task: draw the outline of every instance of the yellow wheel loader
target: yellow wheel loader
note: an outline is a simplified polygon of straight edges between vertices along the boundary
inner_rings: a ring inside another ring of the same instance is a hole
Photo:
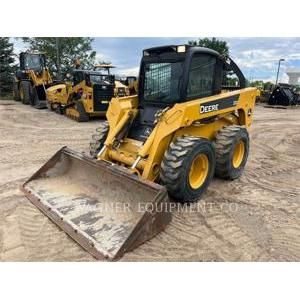
[[[34,52],[21,52],[19,57],[20,63],[20,69],[15,73],[13,90],[14,94],[14,98],[16,101],[20,101],[24,104],[29,104],[37,108],[46,108],[46,89],[54,83],[52,79],[49,71],[46,65],[46,59],[44,53]]]
[[[92,117],[105,115],[110,101],[114,95],[114,90],[115,84],[113,75],[106,74],[96,71],[75,69],[73,72],[73,79],[69,82],[62,83],[48,88],[46,92],[47,98],[47,104],[48,108],[58,113],[63,114],[79,122],[83,122],[87,121]]]
[[[221,178],[230,180],[238,178],[243,172],[249,152],[249,137],[247,128],[251,125],[257,92],[256,88],[245,88],[245,79],[239,68],[229,57],[225,57],[210,49],[192,46],[182,45],[158,47],[144,50],[140,67],[138,95],[112,99],[107,112],[107,122],[102,123],[94,135],[90,147],[91,158],[66,148],[60,150],[36,173],[23,185],[23,189],[30,200],[81,245],[97,258],[118,259],[126,252],[132,250],[162,231],[171,220],[171,207],[168,199],[190,203],[199,200],[215,175]],[[238,80],[235,86],[224,86],[224,76],[234,74]]]

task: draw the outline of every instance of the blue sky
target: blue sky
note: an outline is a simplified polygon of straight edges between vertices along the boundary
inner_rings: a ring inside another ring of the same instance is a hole
[[[279,78],[283,82],[287,82],[287,76],[285,72],[287,68],[300,68],[300,38],[225,38],[219,37],[228,42],[231,56],[241,68],[247,78],[253,80],[266,80],[275,81],[278,59],[284,58],[286,62],[283,62]],[[137,74],[143,48],[145,48],[162,45],[173,44],[183,44],[192,39],[197,38],[187,37],[170,38],[166,37],[128,38],[115,38],[94,38],[93,47],[97,52],[97,59],[109,61],[117,67],[116,73],[124,75],[133,75]],[[16,51],[24,49],[24,45],[18,40],[15,45]]]

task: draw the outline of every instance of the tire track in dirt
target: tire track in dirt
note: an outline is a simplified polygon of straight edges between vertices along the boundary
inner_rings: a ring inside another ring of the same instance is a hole
[[[299,251],[300,247],[300,226],[296,226],[289,224],[285,226],[282,226],[275,231],[274,232],[272,242],[272,250],[275,255],[279,261],[300,261],[300,255]]]
[[[29,254],[28,259],[32,261],[62,261],[67,260],[71,261],[80,260],[93,260],[80,246],[75,243],[62,231],[36,208],[28,202],[18,208],[17,212],[18,218],[18,224],[24,247]]]
[[[133,252],[126,255],[123,260],[138,260],[142,258],[149,260],[168,260],[183,261],[187,260],[248,261],[299,260],[300,247],[299,242],[299,219],[300,215],[299,196],[299,173],[300,159],[298,147],[300,143],[300,136],[296,131],[298,127],[285,125],[290,132],[278,135],[278,129],[272,131],[273,124],[268,125],[264,123],[252,130],[252,143],[249,161],[244,175],[239,179],[231,182],[215,179],[202,201],[211,201],[215,206],[209,213],[199,213],[190,215],[180,214],[174,214],[172,223],[168,226],[165,232]],[[233,212],[227,211],[216,207],[223,203],[228,204],[233,203],[238,205],[238,210]],[[287,231],[281,222],[286,219],[291,221]],[[275,118],[271,123],[279,121]],[[288,118],[287,123],[293,122]],[[270,137],[266,139],[270,131]],[[263,118],[269,117],[260,115]]]
[[[147,260],[164,260],[168,256],[167,260],[184,261],[243,261],[260,260],[263,250],[251,237],[247,232],[243,231],[233,218],[217,205],[213,203],[206,212],[194,212],[174,213],[172,223],[167,227],[166,231],[133,252],[125,255],[124,260],[134,260],[138,257],[142,257]]]

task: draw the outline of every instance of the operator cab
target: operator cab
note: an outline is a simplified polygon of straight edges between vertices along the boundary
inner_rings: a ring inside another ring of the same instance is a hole
[[[41,53],[35,52],[21,52],[19,56],[20,64],[20,69],[16,71],[16,78],[19,80],[25,80],[29,79],[28,75],[26,71],[33,70],[37,75],[42,74],[43,70],[46,69],[46,62],[45,55]]]
[[[230,90],[245,88],[245,78],[236,64],[228,57],[221,55],[217,52],[211,49],[196,46],[186,45],[171,45],[169,46],[157,47],[144,50],[140,67],[139,82],[139,113],[133,124],[129,137],[143,141],[147,139],[154,127],[155,115],[158,111],[172,106],[176,104],[210,96],[220,94],[223,89]],[[228,75],[233,76],[235,84],[231,86],[227,84],[227,79]]]
[[[21,52],[20,55],[20,69],[23,70],[33,70],[39,72],[46,68],[46,62],[45,55],[41,53]]]
[[[144,50],[140,70],[140,82],[139,97],[143,106],[151,105],[165,107],[176,103],[188,101],[221,93],[223,86],[223,77],[228,75],[228,73],[235,73],[238,79],[238,83],[234,88],[241,88],[245,87],[245,78],[235,63],[229,57],[225,57],[213,50],[206,48],[196,46],[184,45],[178,46],[168,46],[152,48]]]
[[[114,75],[104,74],[98,71],[82,70],[77,69],[73,70],[73,84],[76,85],[85,80],[87,85],[88,86],[92,86],[96,84],[103,85],[109,85],[114,84]]]

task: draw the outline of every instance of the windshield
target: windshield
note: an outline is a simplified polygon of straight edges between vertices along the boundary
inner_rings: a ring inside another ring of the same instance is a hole
[[[28,69],[41,69],[44,65],[43,57],[39,55],[34,55],[30,54],[32,55],[26,55],[25,60],[25,68]]]
[[[178,62],[150,63],[146,63],[144,67],[144,86],[143,97],[144,101],[154,102],[173,103],[179,100],[179,85],[182,73],[183,62]]]
[[[111,84],[113,80],[111,76],[105,75],[90,75],[90,81],[94,84]]]

